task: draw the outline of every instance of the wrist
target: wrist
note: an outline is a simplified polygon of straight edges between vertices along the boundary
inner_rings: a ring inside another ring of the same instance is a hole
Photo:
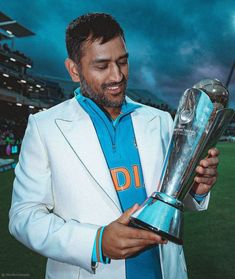
[[[197,192],[196,194],[192,188],[190,191],[191,196],[198,202],[200,202],[207,196],[209,192],[202,193],[198,194]]]
[[[110,259],[103,254],[102,247],[102,242],[103,234],[105,227],[106,226],[103,226],[98,229],[94,243],[92,255],[92,265],[97,265],[95,264],[99,262],[105,264],[110,263]]]

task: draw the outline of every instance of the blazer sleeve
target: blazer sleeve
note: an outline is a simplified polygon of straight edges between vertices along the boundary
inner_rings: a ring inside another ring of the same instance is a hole
[[[31,249],[51,259],[69,264],[78,266],[90,272],[94,272],[91,267],[92,250],[97,231],[99,227],[95,225],[81,223],[77,220],[65,220],[59,216],[53,213],[54,204],[51,180],[50,163],[48,159],[46,150],[41,140],[40,136],[34,116],[30,115],[28,124],[22,145],[19,161],[14,172],[16,176],[14,181],[11,207],[9,215],[10,219],[9,226],[10,233],[18,240]]]

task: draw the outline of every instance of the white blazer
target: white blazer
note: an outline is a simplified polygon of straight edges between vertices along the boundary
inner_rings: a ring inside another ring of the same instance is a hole
[[[74,97],[46,111],[30,116],[22,146],[19,161],[16,167],[9,226],[10,233],[26,246],[48,258],[46,274],[46,278],[61,279],[89,278],[100,279],[125,279],[125,260],[112,260],[110,265],[99,264],[94,275],[91,268],[92,249],[97,230],[100,226],[108,224],[116,219],[122,214],[118,198],[101,148],[92,122],[87,114],[80,106]],[[141,161],[146,189],[148,196],[156,190],[164,157],[172,128],[172,120],[168,113],[142,105],[131,114]],[[166,245],[160,246],[161,267],[164,279],[187,278],[186,267],[182,247],[170,242]],[[199,205],[189,194],[185,201],[186,205],[194,210],[202,210],[207,208],[208,198]]]

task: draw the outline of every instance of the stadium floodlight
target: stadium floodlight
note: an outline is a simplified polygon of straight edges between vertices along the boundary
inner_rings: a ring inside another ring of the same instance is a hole
[[[23,105],[20,103],[16,103],[16,107],[17,106],[21,107]]]
[[[16,62],[16,59],[11,57],[10,59],[12,62]]]
[[[24,37],[34,35],[36,34],[26,28],[20,24],[15,20],[12,19],[8,16],[0,11],[0,23],[1,29],[2,29],[11,37],[15,36],[21,38],[19,37]]]
[[[11,31],[7,30],[6,31],[9,35],[13,35],[13,33]]]
[[[12,87],[8,86],[7,89],[12,90]]]
[[[8,74],[4,73],[2,74],[3,76],[8,78],[10,76]]]
[[[28,64],[26,64],[27,69],[28,68],[32,68],[32,66]]]
[[[29,105],[30,110],[31,109],[34,109],[35,107],[33,105]]]
[[[20,82],[23,83],[27,83],[25,80],[21,79]]]
[[[37,88],[41,88],[41,85],[37,84],[36,85]]]

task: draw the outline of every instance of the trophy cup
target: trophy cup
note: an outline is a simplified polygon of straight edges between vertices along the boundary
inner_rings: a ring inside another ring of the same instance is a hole
[[[196,174],[195,170],[200,160],[206,156],[209,149],[215,145],[231,120],[234,114],[233,109],[227,109],[229,92],[218,79],[207,79],[199,82],[192,88],[186,90],[181,98],[174,122],[174,127],[173,132],[166,155],[160,180],[159,191],[152,194],[131,217],[130,221],[130,225],[144,229],[150,230],[177,244],[183,244],[182,234],[183,224],[184,198],[192,187],[194,178]]]

